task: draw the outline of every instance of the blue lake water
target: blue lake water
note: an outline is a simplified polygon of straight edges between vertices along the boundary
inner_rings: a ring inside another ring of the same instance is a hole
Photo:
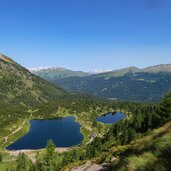
[[[83,135],[80,132],[80,124],[76,122],[75,121],[75,117],[70,116],[72,117],[66,117],[57,119],[45,120],[31,120],[30,123],[30,131],[18,140],[6,148],[9,150],[13,150],[32,149],[40,149],[45,148],[48,140],[52,139],[56,146],[59,147],[69,147],[80,144],[83,139]]]
[[[125,114],[121,112],[116,112],[112,113],[107,113],[96,118],[97,123],[98,122],[101,122],[106,124],[110,124],[115,123],[125,118]]]

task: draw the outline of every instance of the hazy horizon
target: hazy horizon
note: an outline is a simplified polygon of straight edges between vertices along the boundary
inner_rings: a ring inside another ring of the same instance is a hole
[[[86,71],[82,70],[74,70],[70,68],[65,68],[56,66],[48,67],[41,67],[43,66],[37,67],[28,67],[27,69],[31,71],[32,69],[32,71],[35,70],[39,70],[48,69],[57,68],[70,70],[75,71],[79,71],[88,72],[86,73],[91,72],[108,72],[116,70],[118,70],[130,67],[135,67],[139,69],[144,69],[149,67],[158,66],[156,65],[149,65],[151,66],[146,66],[142,68],[134,66],[130,66],[122,68],[116,68],[112,69],[106,68],[95,68],[91,70]],[[165,64],[158,64],[161,65],[171,65],[171,63],[167,63]]]

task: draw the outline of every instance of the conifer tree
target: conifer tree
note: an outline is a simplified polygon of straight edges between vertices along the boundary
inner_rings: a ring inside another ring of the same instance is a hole
[[[49,140],[47,144],[46,149],[45,160],[47,168],[48,171],[53,171],[55,166],[55,147],[56,147],[52,140]]]
[[[30,170],[31,162],[24,153],[20,153],[18,156],[17,161],[17,165],[16,170],[19,171],[29,171]]]

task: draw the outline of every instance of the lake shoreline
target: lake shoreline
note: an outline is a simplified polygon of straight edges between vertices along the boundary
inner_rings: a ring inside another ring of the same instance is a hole
[[[14,156],[18,156],[18,154],[23,153],[27,154],[32,153],[42,152],[46,150],[46,148],[42,148],[44,149],[37,149],[33,150],[35,149],[30,149],[16,150],[6,150],[7,153]],[[73,149],[73,147],[61,147],[59,148],[55,148],[55,151],[59,153],[63,153]]]

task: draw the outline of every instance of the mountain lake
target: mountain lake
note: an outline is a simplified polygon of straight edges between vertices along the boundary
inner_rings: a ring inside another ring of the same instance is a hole
[[[69,117],[64,117],[55,119],[45,120],[31,120],[30,123],[30,128],[29,132],[19,139],[9,146],[6,148],[9,150],[23,150],[27,149],[32,150],[41,149],[45,148],[49,139],[52,139],[56,146],[57,147],[69,147],[74,146],[80,144],[83,139],[83,135],[80,132],[80,124],[77,122],[75,122],[75,117],[71,116]]]
[[[107,113],[96,118],[97,123],[98,122],[101,122],[107,124],[112,124],[116,123],[121,120],[125,118],[125,114],[121,112],[109,112],[111,113]]]

